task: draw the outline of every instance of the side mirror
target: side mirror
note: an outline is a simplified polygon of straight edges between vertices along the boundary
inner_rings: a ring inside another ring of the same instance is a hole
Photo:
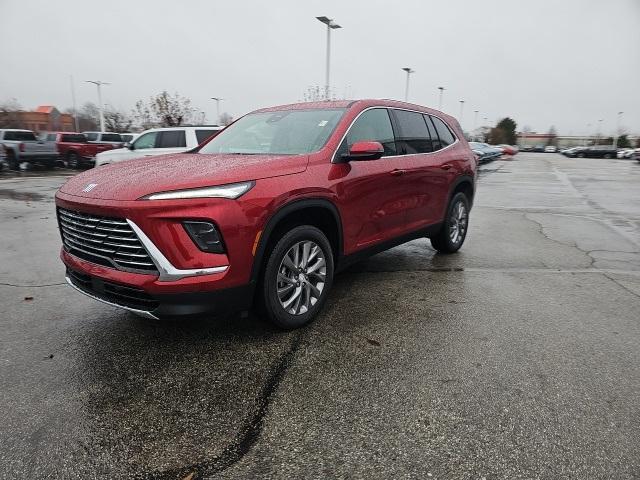
[[[126,148],[130,150],[134,150],[135,148],[133,144],[133,143],[126,142],[124,145],[124,148]]]
[[[382,157],[384,153],[384,147],[380,142],[374,141],[358,141],[351,146],[348,153],[342,155],[342,160],[348,161],[376,160]]]

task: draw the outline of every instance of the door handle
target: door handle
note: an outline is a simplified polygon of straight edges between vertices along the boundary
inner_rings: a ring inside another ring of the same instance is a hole
[[[407,170],[399,169],[395,169],[390,172],[392,176],[403,176],[406,171]]]
[[[452,167],[452,165],[450,164],[444,164],[440,167],[444,170],[450,170]]]

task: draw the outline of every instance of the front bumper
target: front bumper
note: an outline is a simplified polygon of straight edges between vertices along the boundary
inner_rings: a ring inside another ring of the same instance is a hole
[[[66,282],[76,290],[93,299],[109,305],[123,309],[145,318],[157,320],[165,318],[186,317],[209,315],[219,316],[250,309],[252,302],[255,285],[251,284],[245,286],[206,292],[186,292],[178,294],[150,294],[139,288],[103,280],[68,268],[66,275]]]

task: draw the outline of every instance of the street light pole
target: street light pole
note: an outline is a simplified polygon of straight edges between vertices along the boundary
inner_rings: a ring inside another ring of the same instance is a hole
[[[406,73],[406,78],[405,97],[405,101],[408,101],[409,87],[410,74],[414,73],[414,69],[413,71],[410,67],[406,67],[402,68]]]
[[[441,110],[442,110],[443,92],[445,89],[446,88],[441,86],[437,88],[440,91],[439,96],[439,105],[438,109]]]
[[[477,127],[477,122],[479,110],[474,110],[474,133]]]
[[[103,132],[105,131],[104,118],[104,107],[102,102],[101,89],[101,85],[110,85],[110,83],[99,81],[86,81],[87,83],[91,83],[97,85],[98,103],[99,113],[100,127],[100,131]]]
[[[602,126],[603,119],[599,119],[598,121],[598,125],[596,135],[596,145],[599,145],[601,129],[601,124]]]
[[[459,101],[460,105],[460,109],[459,122],[462,126],[463,116],[463,112],[465,100],[461,100]]]
[[[620,111],[619,111],[617,115],[616,128],[614,140],[614,148],[617,148],[618,144],[620,129],[621,117],[624,112]]]
[[[216,101],[216,111],[217,115],[216,120],[217,124],[220,125],[220,103],[225,99],[218,97],[211,97],[211,99]]]
[[[325,16],[319,16],[321,17],[316,17],[319,21],[327,25],[327,31],[326,54],[326,64],[325,87],[325,99],[329,101],[330,95],[330,60],[331,38],[331,30],[334,29],[343,28],[332,20]]]

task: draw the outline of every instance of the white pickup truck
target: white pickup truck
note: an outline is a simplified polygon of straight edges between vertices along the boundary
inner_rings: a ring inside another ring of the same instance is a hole
[[[11,170],[18,170],[21,163],[25,162],[33,164],[35,163],[50,167],[54,167],[58,159],[58,152],[55,143],[51,144],[37,139],[34,132],[28,130],[12,129],[0,129],[0,159],[5,160]]]

